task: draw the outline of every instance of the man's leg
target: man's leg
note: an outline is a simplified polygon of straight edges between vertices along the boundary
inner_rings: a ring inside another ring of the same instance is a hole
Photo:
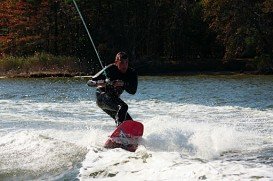
[[[118,126],[120,124],[123,123],[116,120],[117,111],[113,111],[105,109],[102,109],[103,111],[112,117],[115,121]],[[124,121],[127,120],[133,120],[127,111],[126,117]]]
[[[128,112],[127,112],[125,120],[133,120],[131,116],[130,116]]]
[[[100,108],[114,119],[115,119],[116,123],[119,124],[123,122],[125,120],[132,120],[131,116],[127,113],[128,107],[128,105],[118,97],[112,97],[106,94],[97,94],[97,104]]]

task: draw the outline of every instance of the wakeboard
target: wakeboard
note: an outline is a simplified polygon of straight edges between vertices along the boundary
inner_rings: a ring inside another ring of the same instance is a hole
[[[106,148],[112,149],[115,148],[120,148],[133,152],[135,152],[138,146],[139,142],[142,137],[144,128],[143,124],[137,121],[130,120],[126,120],[116,128],[109,138],[106,142],[104,146]]]

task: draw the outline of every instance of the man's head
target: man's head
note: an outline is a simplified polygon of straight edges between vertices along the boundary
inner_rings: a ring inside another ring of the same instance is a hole
[[[122,73],[126,73],[126,72],[128,68],[128,57],[126,53],[124,52],[120,52],[118,53],[117,54],[115,60],[115,64]]]

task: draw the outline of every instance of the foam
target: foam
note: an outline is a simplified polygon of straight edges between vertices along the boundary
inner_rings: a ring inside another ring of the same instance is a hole
[[[138,93],[134,99],[128,99],[129,111],[132,117],[144,123],[144,134],[138,150],[134,153],[128,152],[121,149],[106,150],[102,146],[115,127],[114,121],[97,107],[94,101],[75,101],[63,100],[59,102],[35,101],[28,98],[21,100],[17,99],[11,100],[0,100],[5,106],[1,108],[0,117],[1,121],[0,128],[0,173],[5,179],[13,178],[12,174],[17,175],[19,179],[41,179],[53,177],[66,171],[70,172],[76,167],[80,167],[80,179],[128,180],[134,178],[134,180],[195,180],[202,179],[215,180],[266,179],[273,179],[272,163],[266,162],[259,157],[272,155],[273,141],[272,135],[273,127],[273,114],[272,109],[259,109],[230,105],[218,106],[205,104],[181,103],[170,96],[170,100],[164,99],[156,99],[156,96],[162,96],[154,94],[144,97]],[[74,180],[75,176],[69,177]]]
[[[141,146],[134,154],[120,149],[108,150],[107,151],[103,150],[93,149],[87,154],[80,172],[79,178],[82,180],[96,179],[103,180],[128,180],[133,178],[135,180],[204,180],[208,179],[211,180],[226,180],[249,179],[261,178],[268,179],[273,178],[272,167],[262,165],[258,166],[254,164],[246,164],[239,162],[225,162],[217,160],[208,162],[204,162],[203,160],[191,159],[186,158],[177,152],[156,152],[150,151]]]
[[[22,131],[11,132],[2,137],[0,141],[0,156],[1,160],[0,165],[0,174],[2,178],[8,177],[14,174],[15,175],[20,178],[38,178],[42,176],[47,174],[52,175],[60,173],[65,170],[71,170],[76,163],[81,161],[86,153],[87,150],[83,147],[80,147],[74,144],[67,142],[58,140],[51,137],[48,137],[35,131],[26,130]]]
[[[258,178],[265,179],[273,179],[273,169],[270,165],[266,165],[255,162],[249,162],[247,157],[242,156],[255,152],[261,148],[261,140],[264,140],[263,134],[258,134],[253,130],[242,130],[241,124],[224,124],[234,117],[227,117],[218,122],[213,119],[209,118],[205,121],[201,120],[188,120],[188,119],[164,115],[166,116],[156,116],[152,118],[146,118],[144,124],[145,128],[142,142],[135,153],[128,152],[121,149],[108,150],[101,148],[91,147],[83,163],[79,177],[82,180],[96,179],[103,180],[125,180],[133,178],[136,180],[201,180],[207,179],[212,180],[223,180],[254,179]],[[187,114],[186,112],[187,108],[196,109],[209,112],[213,112],[217,109],[230,112],[236,112],[237,107],[219,108],[213,108],[195,105],[180,105],[184,111],[183,114]],[[267,148],[272,142],[272,138],[268,142]],[[252,111],[245,109],[247,113]],[[177,105],[176,109],[180,108]],[[258,114],[263,114],[263,111]]]

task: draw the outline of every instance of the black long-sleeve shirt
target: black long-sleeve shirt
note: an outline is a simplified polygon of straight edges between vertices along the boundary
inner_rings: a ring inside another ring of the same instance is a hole
[[[126,73],[122,73],[115,64],[110,64],[100,71],[95,75],[92,78],[93,81],[104,80],[107,78],[111,81],[117,80],[121,80],[124,82],[124,86],[122,87],[117,87],[109,86],[109,85],[105,88],[97,88],[101,91],[105,91],[109,93],[115,93],[113,94],[119,96],[124,90],[130,94],[135,94],[137,90],[138,82],[137,74],[133,68],[128,67]],[[105,72],[106,74],[107,75],[105,77]]]

